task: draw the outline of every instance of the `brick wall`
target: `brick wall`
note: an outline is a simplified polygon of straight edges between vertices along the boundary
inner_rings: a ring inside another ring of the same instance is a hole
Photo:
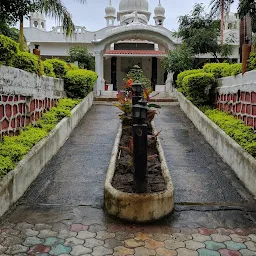
[[[256,131],[256,71],[251,71],[244,74],[244,76],[240,75],[233,77],[229,77],[220,79],[220,84],[221,86],[217,88],[218,93],[217,98],[217,108],[223,111],[232,113],[236,117],[244,121],[245,125],[252,126]]]
[[[37,75],[13,68],[2,66],[0,66],[0,135],[7,134],[12,135],[18,133],[20,129],[24,127],[30,123],[35,121],[42,116],[43,113],[55,105],[58,99],[65,96],[63,80],[47,77],[38,77]]]

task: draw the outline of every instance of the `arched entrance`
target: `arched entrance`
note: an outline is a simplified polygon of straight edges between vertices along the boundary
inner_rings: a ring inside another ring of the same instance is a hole
[[[108,71],[108,77],[112,82],[116,79],[117,85],[114,85],[115,89],[119,89],[121,78],[119,77],[124,76],[125,70],[120,69],[120,65],[122,69],[122,63],[119,62],[126,58],[133,58],[135,63],[140,58],[144,63],[146,57],[150,63],[148,67],[147,67],[150,71],[151,77],[147,77],[152,81],[156,80],[156,75],[152,74],[155,72],[157,75],[157,58],[163,57],[167,52],[175,47],[172,39],[170,33],[164,28],[150,26],[139,23],[134,23],[126,26],[122,26],[114,28],[108,32],[108,33],[104,38],[92,41],[94,45],[95,61],[95,69],[99,76],[97,82],[96,88],[94,88],[95,95],[103,95],[105,80],[104,73],[104,69],[106,69],[106,65],[104,65],[105,59],[109,62],[108,66],[115,67],[113,66],[119,67],[119,70],[116,70],[116,78],[115,77],[115,73],[112,69]],[[151,50],[147,49],[148,50],[138,52],[133,49],[127,52],[122,50],[112,49],[114,43],[115,45],[119,42],[125,42],[125,40],[131,42],[131,40],[145,42],[149,42],[154,45],[154,49]]]

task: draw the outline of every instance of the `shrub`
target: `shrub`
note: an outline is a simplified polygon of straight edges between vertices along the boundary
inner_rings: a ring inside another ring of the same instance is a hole
[[[65,99],[60,99],[56,106],[46,113],[43,116],[34,126],[32,125],[26,126],[25,130],[21,131],[20,135],[16,136],[8,137],[10,136],[4,136],[3,140],[0,144],[0,178],[4,176],[8,172],[14,168],[17,162],[21,160],[26,153],[37,143],[48,134],[49,131],[53,129],[56,125],[63,117],[71,115],[71,110],[75,105],[79,103],[79,100]]]
[[[178,75],[176,83],[177,83],[177,87],[181,87],[182,86],[182,82],[184,78],[185,77],[192,74],[202,73],[202,70],[200,69],[197,69],[193,70],[187,70],[182,72]]]
[[[237,75],[241,73],[242,73],[242,64],[240,63],[235,63],[237,64],[232,64],[225,66],[222,70],[222,74],[221,72],[222,77],[233,76]]]
[[[251,52],[250,56],[247,62],[247,71],[250,71],[256,69],[256,52]]]
[[[201,110],[228,135],[232,138],[249,153],[254,157],[256,157],[256,135],[251,127],[245,125],[244,122],[239,119],[237,119],[228,113],[219,111],[219,110],[214,109],[214,110],[205,108]]]
[[[35,73],[37,74],[38,72],[38,57],[35,55],[30,53],[24,52],[20,52],[14,57],[13,62],[13,66],[19,69],[21,69],[28,72]]]
[[[230,65],[227,63],[207,63],[209,64],[205,64],[203,68],[203,72],[210,73],[212,73],[213,74],[215,78],[221,78],[222,76],[223,69],[227,67],[228,66]]]
[[[54,69],[52,64],[48,62],[41,62],[42,67],[43,71],[43,74],[50,77],[54,77],[55,78],[56,76],[54,72]]]
[[[65,79],[65,89],[68,96],[72,98],[83,98],[93,89],[93,85],[94,85],[97,79],[97,74],[93,71],[81,69],[77,69],[79,70],[73,70],[68,72]]]
[[[210,90],[212,90],[216,85],[216,81],[214,78],[213,74],[211,74],[200,72],[202,73],[193,74],[186,76],[183,80],[181,89],[185,96],[190,100],[196,105],[201,105],[210,102],[211,95],[210,94]]]
[[[0,65],[7,65],[7,66],[11,65],[13,58],[17,53],[18,51],[18,44],[13,40],[8,37],[4,36],[5,35],[0,35]]]
[[[57,78],[64,78],[69,69],[69,68],[66,62],[62,60],[58,59],[48,59],[44,61],[44,65],[45,63],[49,63],[53,65],[54,72]]]
[[[74,64],[68,64],[69,68],[69,70],[77,70],[80,68]]]

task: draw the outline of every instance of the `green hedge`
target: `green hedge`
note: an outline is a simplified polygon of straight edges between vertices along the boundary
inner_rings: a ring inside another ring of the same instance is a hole
[[[43,71],[43,75],[44,75],[55,78],[56,76],[54,72],[54,69],[52,64],[48,62],[42,61],[41,63]]]
[[[239,119],[237,119],[228,113],[219,111],[220,110],[205,108],[200,109],[216,124],[228,135],[232,138],[249,153],[254,157],[256,157],[256,135],[251,127],[245,125],[244,122]]]
[[[203,72],[210,73],[212,73],[213,74],[215,78],[221,78],[222,76],[223,69],[227,68],[230,64],[226,63],[207,63],[209,64],[205,64],[203,68]]]
[[[13,66],[16,68],[21,69],[28,72],[35,73],[37,74],[38,72],[38,57],[35,55],[30,53],[24,52],[18,52],[20,53],[16,54],[13,60]]]
[[[74,64],[68,64],[69,68],[69,70],[77,70],[80,68]]]
[[[251,52],[250,56],[247,62],[247,71],[255,70],[256,68],[256,52]]]
[[[176,80],[177,86],[177,87],[181,87],[182,86],[182,82],[184,78],[185,77],[192,74],[202,73],[202,70],[200,69],[196,69],[194,70],[187,70],[180,73],[177,77],[177,82]]]
[[[242,64],[240,63],[235,63],[237,64],[232,64],[225,66],[222,70],[222,77],[233,76],[237,75],[241,73],[242,73]]]
[[[44,61],[44,65],[45,64],[49,63],[53,65],[54,71],[55,74],[57,78],[63,78],[65,77],[67,72],[68,72],[69,68],[66,62],[62,60],[58,59],[48,59]]]
[[[211,98],[211,93],[210,93],[216,86],[216,80],[212,74],[205,73],[201,72],[202,73],[192,74],[185,77],[184,77],[181,88],[178,90],[180,91],[190,100],[196,105],[200,105],[205,104],[210,102]]]
[[[6,36],[2,35],[0,35],[0,65],[7,65],[7,66],[12,64],[12,61],[14,57],[18,52],[18,44],[13,40]]]
[[[56,125],[60,120],[66,116],[71,116],[71,111],[79,102],[79,100],[65,99],[60,99],[55,107],[51,108],[51,110],[45,113],[41,119],[34,125],[30,124],[25,129],[21,131],[20,135],[10,137],[5,135],[2,142],[0,142],[0,178],[5,175],[14,168],[19,161],[24,157],[31,148],[49,133]]]
[[[94,85],[97,79],[97,74],[93,71],[83,69],[80,69],[76,70],[72,70],[68,72],[65,78],[65,90],[68,96],[68,97],[75,98],[83,98],[93,89],[93,85]]]

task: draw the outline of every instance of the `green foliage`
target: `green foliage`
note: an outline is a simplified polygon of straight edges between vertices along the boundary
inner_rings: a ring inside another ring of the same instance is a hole
[[[88,93],[92,91],[94,85],[97,79],[97,74],[93,71],[83,69],[79,69],[77,70],[72,70],[68,72],[65,78],[65,89],[68,96],[72,98],[84,98]]]
[[[10,23],[7,21],[6,20],[2,21],[1,20],[0,18],[0,34],[1,34],[10,38],[16,42],[18,43],[19,37],[19,30],[13,27],[10,27]]]
[[[44,62],[46,61],[42,62],[41,63],[43,70],[43,74],[47,76],[55,78],[56,76],[54,72],[54,69],[52,64],[48,62]]]
[[[65,77],[67,72],[68,72],[69,68],[66,62],[62,60],[58,59],[48,59],[44,61],[44,65],[45,64],[49,63],[53,65],[54,72],[57,78],[63,78]]]
[[[192,49],[188,47],[187,46],[186,44],[182,44],[182,45],[175,48],[174,50],[170,51],[169,51],[168,55],[164,58],[163,63],[163,64],[165,71],[169,72],[178,73],[182,72],[182,71],[191,69],[193,66],[194,58]]]
[[[247,71],[253,70],[256,69],[256,52],[252,52],[251,51],[250,56],[247,62]]]
[[[38,72],[38,57],[35,55],[30,53],[24,52],[19,52],[14,58],[13,62],[13,66],[19,69],[21,69],[28,72],[35,73],[37,74]]]
[[[193,70],[187,70],[182,72],[178,75],[176,83],[177,83],[177,87],[181,87],[182,86],[182,82],[184,78],[185,77],[192,74],[202,73],[202,70],[200,69],[197,69]]]
[[[225,67],[229,66],[229,64],[227,63],[207,63],[209,64],[205,64],[203,68],[203,71],[207,73],[211,73],[213,74],[215,78],[221,78],[222,76],[222,72]]]
[[[9,156],[5,157],[1,155],[0,156],[0,178],[7,174],[10,170],[14,169],[15,165],[12,161],[10,157]]]
[[[204,73],[202,72],[203,73],[192,74],[187,76],[183,78],[181,90],[184,95],[196,105],[202,105],[210,102],[210,91],[214,89],[216,86],[216,81],[213,75],[213,74]]]
[[[249,153],[254,157],[256,157],[256,135],[251,127],[245,125],[244,122],[239,119],[237,119],[231,115],[225,112],[222,112],[218,110],[214,109],[215,110],[205,108],[201,110],[228,135],[232,138]]]
[[[131,79],[134,81],[132,82],[139,81],[141,83],[143,88],[146,88],[151,87],[151,81],[145,76],[143,71],[139,66],[135,65],[126,75],[124,79],[125,83],[126,83]]]
[[[4,176],[8,172],[12,170],[15,166],[27,153],[30,149],[48,134],[56,125],[60,120],[66,116],[71,116],[71,109],[80,102],[79,100],[65,99],[60,99],[56,106],[49,111],[45,113],[41,119],[34,125],[27,126],[24,130],[20,132],[20,135],[16,136],[8,137],[10,136],[4,136],[3,140],[0,144],[0,178]]]
[[[69,65],[69,70],[77,70],[80,68],[74,64],[69,64],[68,67]]]
[[[235,63],[237,64],[232,64],[225,66],[222,70],[221,75],[222,77],[233,76],[237,75],[241,73],[242,73],[242,64],[240,63]]]
[[[89,53],[88,48],[87,46],[72,46],[68,51],[69,58],[71,62],[76,62],[77,60],[79,68],[83,69],[94,70],[95,66],[95,64],[94,57]]]
[[[18,50],[18,45],[15,41],[11,39],[6,36],[2,35],[0,35],[0,65],[7,65],[7,66],[11,65],[13,59],[16,54],[17,54]]]

